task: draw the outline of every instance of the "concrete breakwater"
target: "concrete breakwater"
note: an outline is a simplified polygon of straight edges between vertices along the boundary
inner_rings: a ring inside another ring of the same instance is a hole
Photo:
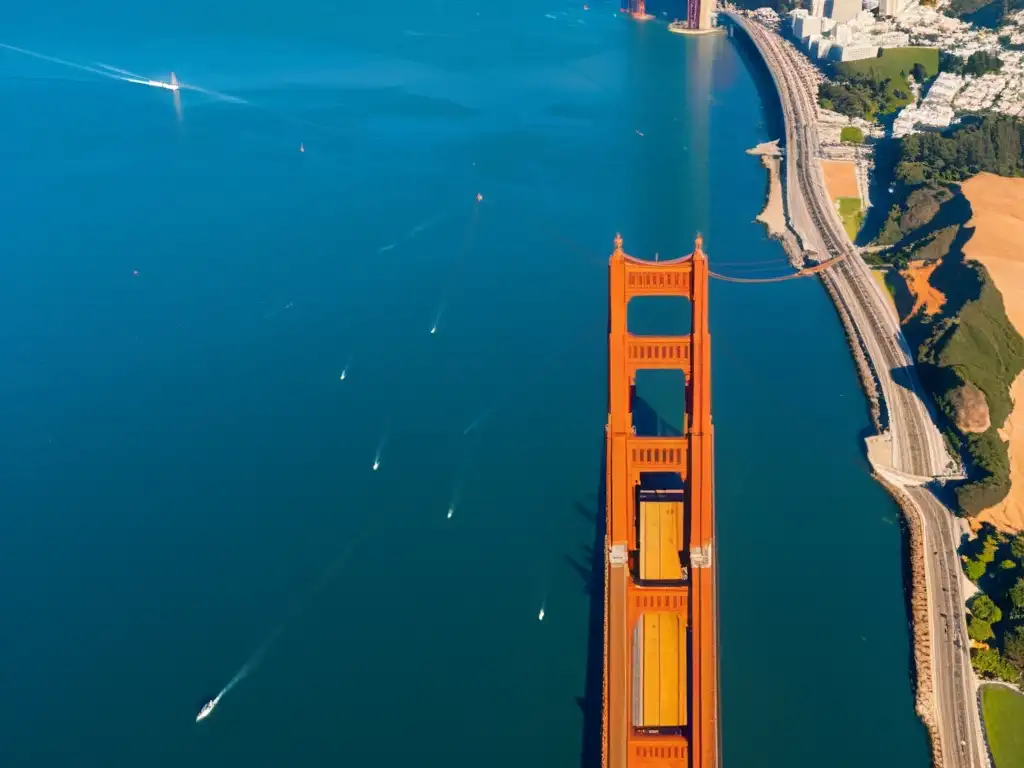
[[[935,699],[934,680],[931,672],[933,663],[932,642],[930,627],[924,534],[924,521],[922,513],[918,506],[898,488],[877,473],[873,473],[874,479],[880,483],[897,503],[905,520],[908,541],[910,610],[913,639],[913,653],[915,664],[915,710],[928,732],[934,768],[943,768],[944,762],[934,703]]]

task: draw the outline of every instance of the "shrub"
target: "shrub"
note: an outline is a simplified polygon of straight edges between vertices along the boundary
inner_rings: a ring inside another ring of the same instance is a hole
[[[842,142],[851,143],[863,143],[865,138],[863,131],[859,128],[855,126],[847,126],[842,128],[840,137]]]

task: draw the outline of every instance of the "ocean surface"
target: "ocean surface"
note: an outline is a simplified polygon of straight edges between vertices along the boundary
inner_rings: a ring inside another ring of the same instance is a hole
[[[0,616],[0,766],[91,767],[410,765],[579,766],[584,745],[590,573],[606,405],[606,262],[616,230],[638,257],[687,254],[698,230],[719,273],[750,275],[785,272],[783,252],[753,220],[764,201],[765,170],[744,150],[779,134],[778,117],[752,63],[731,38],[690,40],[620,17],[616,2],[395,2],[383,4],[194,0],[157,4],[63,2],[6,8],[0,42],[90,68],[83,69],[0,48],[0,265]],[[914,715],[897,509],[869,478],[861,441],[868,417],[836,315],[817,280],[751,286],[714,282],[712,295],[723,740],[726,766],[928,766],[926,735]],[[639,393],[667,420],[679,419],[678,381],[653,375]],[[679,304],[653,301],[636,306],[634,330],[678,330]],[[117,79],[101,65],[198,87],[175,94]],[[248,663],[248,672],[201,725],[195,712]]]

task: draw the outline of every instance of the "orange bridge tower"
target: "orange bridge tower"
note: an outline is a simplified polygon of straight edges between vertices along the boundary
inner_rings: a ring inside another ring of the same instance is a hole
[[[625,254],[621,237],[617,235],[609,269],[610,304],[607,444],[602,768],[719,768],[719,752],[716,581],[714,559],[713,429],[711,416],[710,337],[708,326],[708,262],[698,235],[693,253],[675,260],[651,262]],[[685,381],[685,410],[680,437],[637,437],[631,411],[638,369],[682,370]],[[636,336],[627,330],[627,307],[633,296],[679,296],[691,300],[691,333],[686,336]],[[641,475],[675,473],[682,481],[682,492],[641,487]]]
[[[632,18],[639,20],[648,20],[653,18],[653,15],[646,13],[645,0],[629,0],[628,7],[623,7],[623,10],[627,12]]]

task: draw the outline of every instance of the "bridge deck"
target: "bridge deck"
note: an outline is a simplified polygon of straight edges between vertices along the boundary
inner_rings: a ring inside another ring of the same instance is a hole
[[[642,261],[626,255],[619,237],[610,264],[609,407],[607,430],[607,509],[602,768],[717,768],[719,764],[718,691],[715,576],[713,564],[713,433],[710,410],[710,338],[707,327],[707,297],[708,265],[699,238],[693,255],[663,263]],[[636,436],[632,421],[631,400],[637,371],[650,368],[683,370],[686,383],[679,395],[687,404],[679,438]],[[692,332],[686,336],[640,337],[627,332],[626,313],[631,297],[659,295],[685,296],[690,299]],[[685,491],[639,497],[642,474],[677,473]]]
[[[681,526],[683,511],[681,502],[656,502],[642,501],[640,505],[640,580],[682,580],[682,572],[679,554],[683,547]]]

